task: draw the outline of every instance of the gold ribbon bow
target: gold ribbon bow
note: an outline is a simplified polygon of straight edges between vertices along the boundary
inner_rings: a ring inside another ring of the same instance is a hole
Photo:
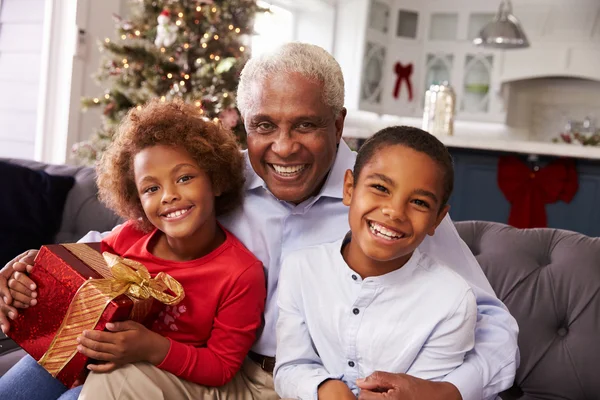
[[[77,352],[77,345],[76,338],[85,330],[93,329],[97,324],[109,303],[115,298],[122,294],[141,300],[153,298],[167,305],[177,305],[185,296],[183,288],[179,282],[167,274],[161,272],[153,279],[147,268],[141,263],[104,252],[102,261],[99,253],[88,247],[82,247],[78,245],[63,245],[70,251],[88,265],[108,264],[113,277],[105,279],[89,279],[82,284],[76,293],[58,330],[48,349],[38,362],[42,366],[54,377],[67,365]],[[135,319],[134,315],[136,311],[135,306],[130,318]],[[141,311],[137,310],[142,316],[148,309]],[[174,295],[165,292],[168,288]]]

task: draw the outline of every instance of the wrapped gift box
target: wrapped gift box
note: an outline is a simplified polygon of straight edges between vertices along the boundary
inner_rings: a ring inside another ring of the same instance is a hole
[[[34,358],[39,361],[48,349],[64,319],[70,304],[76,293],[87,279],[112,278],[110,269],[100,253],[100,243],[79,244],[49,245],[41,248],[35,260],[35,266],[30,276],[37,285],[38,301],[37,305],[21,311],[19,316],[11,325],[9,336]],[[108,303],[101,315],[94,329],[103,330],[107,322],[121,321],[131,319],[148,325],[155,319],[156,313],[163,307],[152,298],[140,300],[124,295],[120,295]],[[52,373],[69,389],[77,379],[83,379],[88,359],[76,351],[74,355],[58,373]],[[76,337],[80,335],[82,328],[79,333],[69,335],[66,344],[76,344]],[[89,309],[85,308],[80,314],[90,315]],[[43,365],[50,372],[54,371],[46,365]]]

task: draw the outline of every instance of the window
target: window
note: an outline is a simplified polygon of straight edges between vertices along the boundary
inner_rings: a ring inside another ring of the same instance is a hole
[[[291,11],[264,1],[258,1],[258,5],[265,8],[272,10],[269,12],[257,14],[254,27],[256,33],[251,40],[252,55],[255,56],[268,51],[278,45],[294,40],[294,19]]]

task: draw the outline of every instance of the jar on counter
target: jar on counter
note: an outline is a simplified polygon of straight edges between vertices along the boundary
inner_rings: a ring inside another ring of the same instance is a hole
[[[425,94],[425,98],[423,118],[422,129],[434,135],[439,136],[445,135],[449,136],[453,136],[453,130],[456,98],[454,90],[446,81],[441,84],[432,84]]]

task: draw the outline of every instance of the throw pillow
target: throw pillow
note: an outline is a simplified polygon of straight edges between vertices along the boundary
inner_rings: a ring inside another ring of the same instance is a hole
[[[74,177],[50,175],[43,171],[36,171],[25,167],[0,160],[0,268],[14,257],[27,249],[38,248],[42,245],[52,243],[61,223],[62,213],[67,196],[74,183]]]

